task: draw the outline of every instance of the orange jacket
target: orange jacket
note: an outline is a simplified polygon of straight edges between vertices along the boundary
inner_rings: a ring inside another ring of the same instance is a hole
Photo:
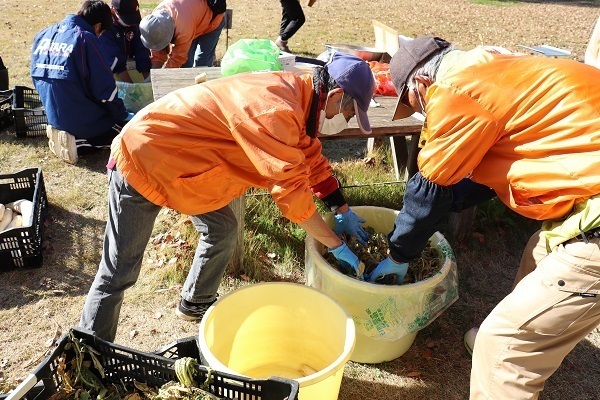
[[[213,19],[213,13],[207,4],[206,0],[163,0],[154,10],[166,9],[172,17],[174,22],[174,26],[173,47],[170,55],[166,50],[152,50],[152,62],[166,63],[165,68],[179,68],[187,61],[189,49],[193,40],[199,36],[209,33],[216,29],[222,21],[224,14],[216,15]]]
[[[322,154],[320,141],[307,136],[305,128],[313,93],[312,78],[285,72],[271,73],[247,73],[219,79],[177,90],[141,110],[113,141],[112,154],[119,169],[129,184],[150,201],[161,206],[167,206],[187,215],[195,215],[219,209],[251,187],[267,188],[284,216],[294,222],[302,222],[309,218],[316,210],[310,188],[331,176],[331,166]]]
[[[568,214],[575,204],[600,193],[600,70],[575,61],[528,56],[496,55],[477,49],[468,52],[427,90],[427,116],[421,139],[425,143],[418,157],[419,170],[426,179],[443,186],[451,185],[468,176],[474,181],[494,189],[501,200],[513,210],[527,217],[540,220],[561,218]]]

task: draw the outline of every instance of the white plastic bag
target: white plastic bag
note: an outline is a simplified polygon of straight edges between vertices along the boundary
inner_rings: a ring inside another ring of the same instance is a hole
[[[151,83],[133,83],[117,81],[118,95],[124,102],[127,112],[136,113],[149,104],[153,102],[153,92]]]

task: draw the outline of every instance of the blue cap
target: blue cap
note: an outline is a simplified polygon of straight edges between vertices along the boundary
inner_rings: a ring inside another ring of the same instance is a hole
[[[371,129],[367,113],[369,105],[375,90],[375,80],[372,72],[367,62],[351,54],[340,52],[336,52],[329,63],[325,67],[330,75],[346,93],[350,95],[354,100],[355,112],[360,130],[366,134],[371,134]]]

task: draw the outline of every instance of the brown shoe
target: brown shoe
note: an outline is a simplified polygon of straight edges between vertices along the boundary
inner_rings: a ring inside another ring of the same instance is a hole
[[[275,42],[276,45],[280,50],[284,52],[291,53],[291,51],[287,45],[288,42],[281,39],[281,37],[278,37]]]

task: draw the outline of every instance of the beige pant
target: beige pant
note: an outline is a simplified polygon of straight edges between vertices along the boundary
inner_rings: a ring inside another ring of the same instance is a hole
[[[545,239],[537,232],[529,241],[524,251],[513,291],[498,304],[482,324],[477,335],[474,348],[470,388],[471,392],[470,399],[497,399],[508,400],[537,399],[546,381],[560,365],[566,355],[583,339],[600,324],[600,239],[594,238],[587,244],[580,240],[572,239],[550,253],[546,251]]]

